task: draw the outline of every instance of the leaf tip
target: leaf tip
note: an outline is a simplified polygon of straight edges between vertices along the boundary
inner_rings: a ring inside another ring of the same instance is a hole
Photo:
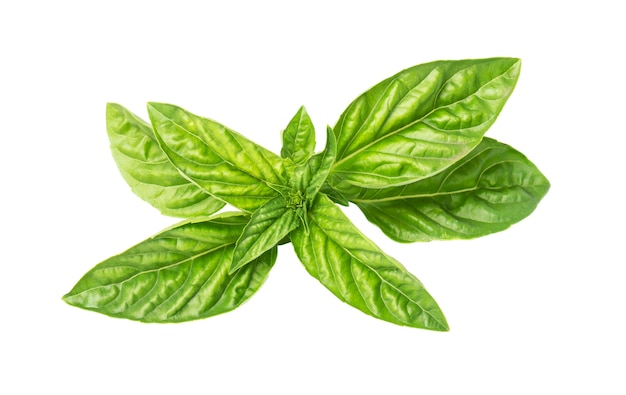
[[[164,103],[152,102],[147,102],[147,109],[150,120],[153,125],[154,130],[156,135],[157,129],[154,125],[158,123],[158,120],[163,120],[161,119],[167,118],[168,109],[168,105]]]
[[[516,76],[519,76],[521,69],[522,62],[520,58],[511,58],[513,61],[511,68],[512,73]]]
[[[157,108],[162,103],[154,102],[147,102],[146,107],[147,105],[148,110],[152,109],[156,110]]]
[[[228,275],[231,276],[236,272],[237,272],[242,265],[237,262],[233,261],[229,268],[228,269]]]
[[[450,330],[449,324],[444,319],[444,321],[436,330],[440,332],[449,332]]]
[[[162,113],[168,109],[169,108],[174,108],[178,107],[170,104],[159,102],[147,102],[146,106],[147,106],[148,111],[154,111]]]
[[[441,332],[449,332],[450,328],[448,322],[440,308],[436,308],[435,310],[431,310],[431,314],[432,322],[429,322],[429,324],[432,324],[427,326],[427,330],[428,329]]]
[[[228,269],[228,274],[232,276],[236,272],[241,268],[251,261],[252,261],[246,252],[236,246],[234,251],[232,260],[230,265]]]
[[[107,124],[108,125],[112,122],[124,112],[124,107],[117,103],[109,102],[106,103],[105,112]]]
[[[77,306],[76,302],[77,301],[73,300],[73,296],[74,296],[71,291],[61,297],[61,300],[69,305],[73,306]]]

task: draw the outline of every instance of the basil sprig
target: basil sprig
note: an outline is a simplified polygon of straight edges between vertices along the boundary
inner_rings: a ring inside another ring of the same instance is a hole
[[[148,103],[150,125],[118,104],[107,104],[107,127],[114,159],[133,192],[166,215],[188,219],[93,267],[64,298],[68,304],[112,316],[147,322],[179,322],[203,318],[233,310],[253,295],[264,282],[276,259],[278,245],[291,242],[305,269],[341,300],[370,315],[395,324],[440,331],[448,331],[448,324],[439,306],[417,278],[360,232],[336,204],[356,204],[369,220],[395,241],[406,242],[473,238],[500,231],[530,215],[548,190],[550,183],[526,157],[509,146],[483,136],[496,119],[515,86],[520,70],[520,59],[507,58],[431,62],[406,69],[367,90],[347,107],[334,128],[327,128],[326,148],[315,154],[315,128],[303,106],[283,130],[280,157],[219,123],[166,103]],[[241,211],[218,213],[226,203]]]

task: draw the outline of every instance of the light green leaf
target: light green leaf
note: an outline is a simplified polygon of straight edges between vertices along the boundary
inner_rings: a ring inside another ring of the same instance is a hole
[[[303,163],[313,155],[315,147],[315,131],[314,126],[304,106],[303,105],[289,123],[287,127],[282,134],[283,145],[281,151],[281,156],[292,160],[295,164],[299,164]]]
[[[203,190],[183,177],[175,166],[171,164],[165,154],[160,148],[151,127],[144,121],[137,116],[118,104],[108,103],[106,109],[106,118],[107,130],[111,145],[111,150],[120,172],[135,194],[152,205],[166,215],[184,218],[198,216],[205,216],[215,213],[224,206],[223,202],[212,197]]]
[[[478,237],[503,230],[531,214],[550,187],[549,182],[531,161],[511,147],[486,137],[472,152],[443,172],[431,177],[405,186],[383,189],[353,188],[349,199],[356,203],[370,221],[378,226],[392,239],[403,242],[424,241],[439,239],[466,239]]]
[[[284,198],[280,196],[269,201],[255,211],[252,215],[250,220],[244,229],[236,245],[230,270],[230,272],[234,272],[248,263],[269,249],[275,246],[296,227],[298,226],[299,222],[295,207],[288,207]]]
[[[121,254],[101,262],[88,272],[63,299],[69,304],[115,317],[147,322],[178,322],[204,318],[233,310],[251,297],[264,282],[276,259],[276,248],[272,248],[252,262],[234,273],[229,274],[235,243],[250,217],[239,215],[221,215],[208,220],[199,222],[189,221],[177,227],[172,228],[140,243]]]
[[[278,191],[286,185],[287,179],[281,158],[237,133],[214,121],[194,115],[176,106],[158,103],[149,103],[148,109],[155,133],[161,147],[173,164],[191,181],[212,195],[242,210],[252,212],[269,200],[279,195]]]
[[[411,274],[398,262],[384,253],[355,227],[329,198],[320,193],[309,212],[309,233],[299,227],[290,234],[295,251],[308,272],[319,281],[341,300],[374,317],[400,325],[443,331],[449,330],[446,320],[437,304],[425,289],[420,281]]]
[[[334,167],[331,185],[342,191],[348,184],[372,188],[385,188],[414,182],[440,172],[465,155],[478,145],[487,129],[493,124],[513,90],[519,75],[521,61],[510,57],[472,60],[431,62],[407,69],[383,81],[357,98],[341,116],[334,130],[337,138],[338,156]]]

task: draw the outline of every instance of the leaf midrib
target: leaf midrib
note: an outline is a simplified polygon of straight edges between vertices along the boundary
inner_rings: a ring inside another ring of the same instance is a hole
[[[505,71],[481,86],[472,93],[461,99],[440,107],[436,107],[436,101],[434,102],[433,107],[430,111],[420,118],[410,123],[395,130],[389,132],[363,146],[357,150],[342,158],[334,164],[333,171],[343,162],[347,160],[383,140],[391,136],[401,132],[423,121],[435,111],[449,107],[454,104],[456,104],[474,95],[482,88],[493,81],[503,76],[513,68],[517,62],[515,63],[505,70]],[[436,100],[437,100],[442,89],[450,79],[460,71],[465,69],[461,69],[452,75],[443,82],[436,95]],[[370,118],[373,111],[372,109],[365,120]],[[393,81],[399,78],[399,76],[390,81],[390,86]],[[380,100],[380,97],[377,102],[377,104]],[[356,135],[359,132],[355,132]],[[358,129],[360,130],[362,126]]]
[[[223,162],[227,164],[233,169],[249,176],[255,179],[265,185],[272,190],[277,191],[274,183],[261,179],[236,165],[231,161],[222,155],[199,136],[177,122],[153,106],[150,106],[156,111],[166,120],[182,130],[187,134],[193,136],[219,157]],[[201,166],[205,166],[207,165],[193,160],[190,160],[177,153],[175,154],[187,161],[194,163]],[[233,139],[243,152],[247,152],[234,135]],[[279,180],[282,181],[280,176],[276,172],[272,165],[270,164],[275,177]],[[263,152],[260,152],[261,156],[268,161]],[[225,129],[230,132],[226,126],[221,126]],[[162,138],[157,139],[165,144]],[[168,145],[168,149],[172,150]]]
[[[311,215],[313,221],[324,235],[330,240],[331,240],[356,261],[364,266],[378,277],[382,283],[386,284],[408,300],[410,301],[421,309],[423,313],[427,315],[437,322],[442,329],[448,327],[436,317],[433,315],[419,303],[396,287],[396,286],[390,283],[369,265],[353,254],[352,251],[341,246],[341,244],[334,240],[329,233],[325,231],[324,227],[320,225],[320,223],[316,218],[316,214]],[[369,241],[366,237],[355,228],[358,234],[365,240]],[[336,222],[336,218],[325,215],[325,217]],[[395,315],[387,306],[387,309],[394,317]],[[401,267],[396,267],[396,270],[401,270]],[[375,251],[380,254],[382,252]],[[367,244],[372,244],[371,241]],[[371,249],[366,251],[371,252]],[[384,303],[384,298],[381,297]],[[377,313],[376,316],[380,317]],[[425,288],[423,292],[426,292]],[[372,310],[368,307],[370,311]]]
[[[164,266],[147,270],[140,270],[135,274],[121,281],[100,285],[86,289],[78,293],[67,295],[72,297],[81,295],[86,292],[89,292],[94,290],[111,286],[120,286],[129,281],[139,276],[155,272],[159,273],[160,272],[179,265],[182,265],[188,262],[199,258],[205,255],[227,247],[235,243],[235,240],[233,242],[216,246],[202,252]],[[92,271],[91,273],[95,273],[106,269],[127,267],[138,270],[135,266],[127,265],[117,265],[113,266],[109,266]],[[151,252],[139,253],[128,255],[130,256],[156,254],[152,250]],[[171,251],[167,250],[164,252],[178,252],[176,251]],[[195,238],[190,240],[198,241]],[[160,253],[165,251],[156,251]]]
[[[513,187],[532,188],[544,187],[547,185],[542,183],[536,184],[501,185],[498,185],[493,187],[485,186],[481,186],[480,183],[484,174],[485,173],[495,167],[507,163],[519,163],[525,165],[527,164],[521,160],[503,160],[494,163],[483,169],[478,177],[477,183],[473,187],[461,189],[453,191],[440,191],[445,182],[453,173],[452,171],[441,183],[437,192],[431,193],[426,193],[407,195],[396,195],[383,198],[367,199],[351,199],[351,201],[357,204],[364,204],[384,202],[399,200],[422,198],[432,198],[440,196],[447,196],[471,192],[479,190],[485,190],[494,191],[506,189]]]

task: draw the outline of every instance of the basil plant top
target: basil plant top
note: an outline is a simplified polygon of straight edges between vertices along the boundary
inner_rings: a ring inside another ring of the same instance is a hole
[[[233,310],[249,299],[263,284],[276,259],[278,245],[291,242],[305,269],[341,300],[367,314],[395,324],[441,331],[449,327],[439,306],[416,277],[359,231],[337,205],[356,204],[370,221],[392,239],[403,242],[473,238],[500,231],[529,215],[549,189],[549,182],[525,156],[509,146],[483,136],[496,119],[513,90],[520,72],[520,60],[513,58],[440,61],[410,67],[377,84],[350,103],[333,128],[327,128],[325,149],[316,153],[315,129],[303,106],[283,130],[280,156],[213,120],[195,115],[171,104],[148,103],[149,124],[118,104],[107,104],[106,120],[113,156],[125,180],[136,194],[166,215],[187,219],[99,264],[85,274],[63,299],[69,304],[111,316],[147,322],[179,322],[203,318]],[[226,203],[239,211],[218,213]]]

